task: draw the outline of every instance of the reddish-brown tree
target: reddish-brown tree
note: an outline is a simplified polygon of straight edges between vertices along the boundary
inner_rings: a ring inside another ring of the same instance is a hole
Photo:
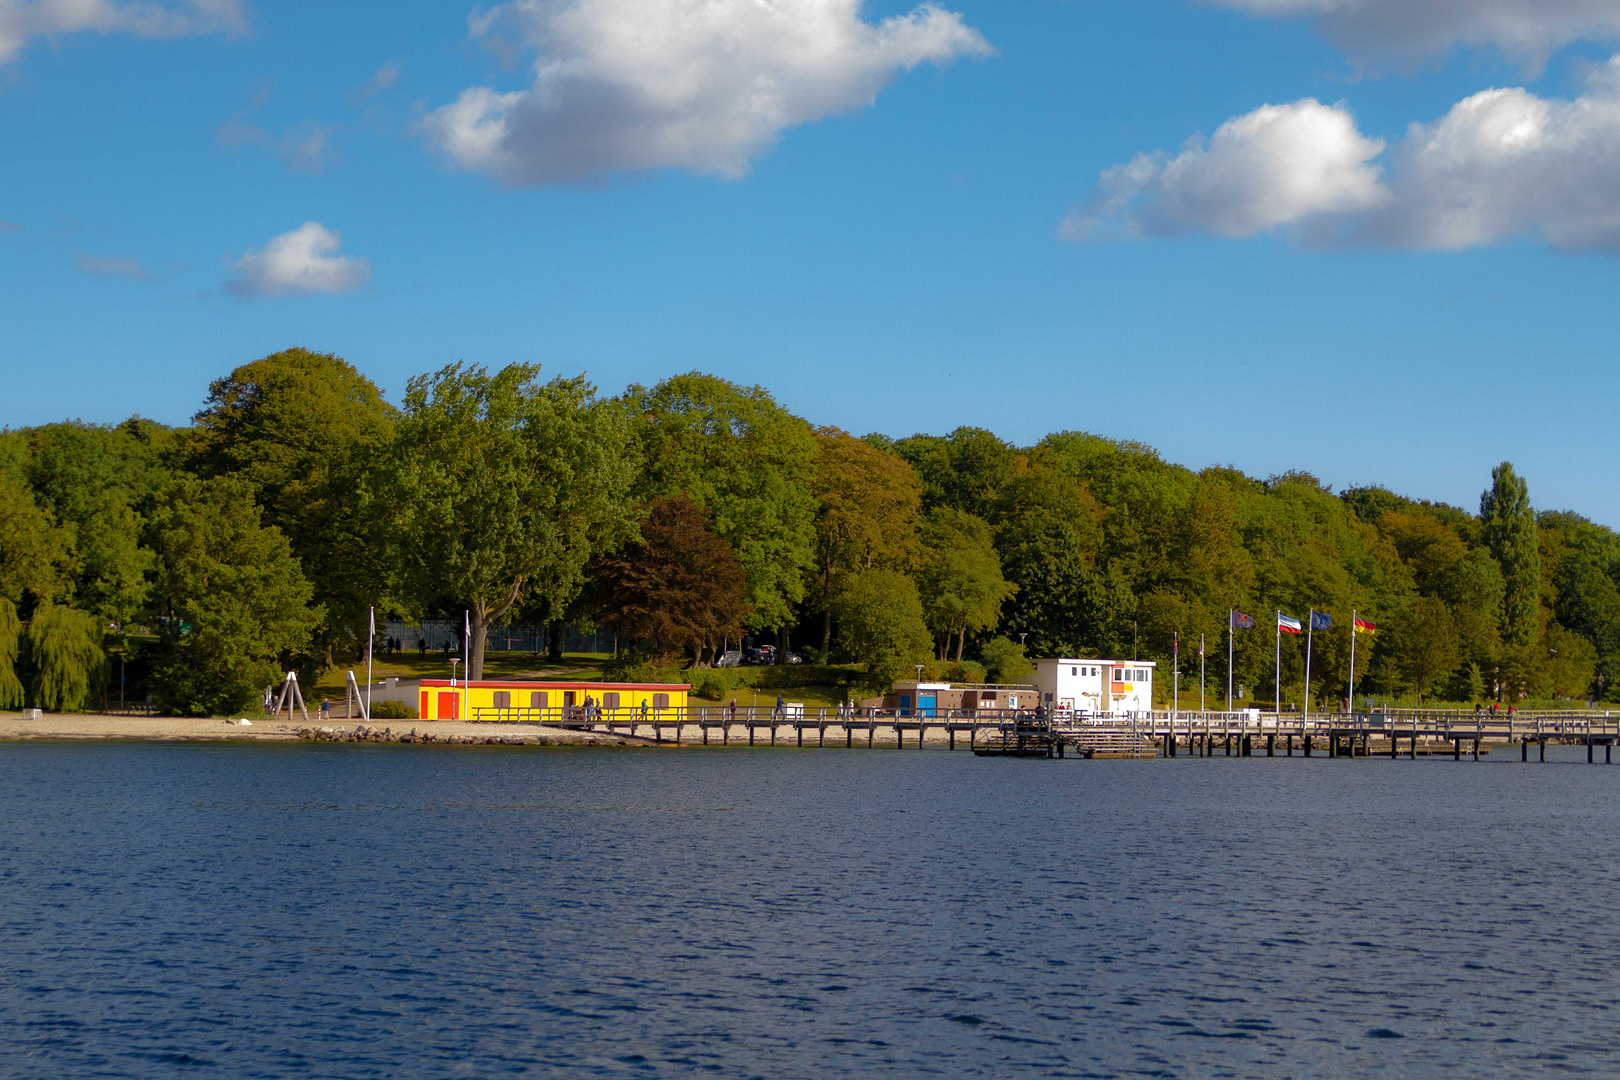
[[[643,507],[642,542],[628,545],[612,556],[596,559],[587,574],[594,579],[593,603],[603,623],[662,659],[686,648],[699,655],[725,638],[740,639],[744,622],[751,610],[746,600],[746,577],[735,550],[712,532],[701,508],[686,497],[655,498]]]

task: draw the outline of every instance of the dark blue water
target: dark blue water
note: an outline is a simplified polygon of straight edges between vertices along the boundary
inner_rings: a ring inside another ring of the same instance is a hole
[[[1476,1076],[1620,1071],[1616,831],[1620,768],[1561,763],[1301,760],[1001,761],[921,751],[570,751],[344,746],[0,744],[0,1074],[19,1077],[884,1076]]]

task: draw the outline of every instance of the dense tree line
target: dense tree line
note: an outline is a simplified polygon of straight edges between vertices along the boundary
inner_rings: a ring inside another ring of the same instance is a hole
[[[114,663],[133,664],[155,701],[181,713],[239,710],[289,666],[309,676],[363,654],[370,605],[413,619],[468,612],[472,676],[480,675],[490,626],[577,623],[611,628],[633,656],[704,665],[745,634],[796,644],[820,659],[859,663],[880,687],[928,658],[1014,670],[1021,634],[1031,655],[1140,655],[1165,661],[1178,638],[1188,666],[1202,637],[1214,684],[1224,684],[1229,609],[1254,615],[1257,629],[1235,631],[1233,677],[1256,698],[1274,695],[1272,612],[1328,611],[1335,628],[1315,637],[1312,694],[1325,701],[1342,697],[1352,608],[1381,629],[1360,643],[1365,690],[1450,701],[1620,695],[1620,535],[1570,512],[1535,512],[1526,482],[1505,462],[1493,471],[1476,513],[1367,487],[1335,493],[1304,472],[1256,480],[1228,467],[1190,471],[1137,444],[1067,431],[1019,448],[980,428],[897,439],[810,426],[759,389],[692,372],[606,399],[582,379],[545,378],[531,364],[490,371],[458,364],[412,379],[398,408],[341,358],[293,349],[243,366],[215,382],[190,427],[172,428],[137,418],[110,426],[71,422],[0,433],[0,707],[80,708],[107,695]],[[1303,692],[1303,650],[1285,640],[1281,696],[1296,702]]]

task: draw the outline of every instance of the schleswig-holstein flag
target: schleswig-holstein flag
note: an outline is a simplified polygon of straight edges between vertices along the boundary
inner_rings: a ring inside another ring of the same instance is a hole
[[[1294,634],[1298,634],[1302,633],[1303,629],[1301,621],[1291,616],[1285,615],[1279,612],[1277,616],[1278,622],[1278,628],[1283,632]]]

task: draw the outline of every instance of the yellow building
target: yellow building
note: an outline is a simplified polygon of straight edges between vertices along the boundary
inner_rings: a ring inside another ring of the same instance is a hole
[[[423,720],[556,720],[580,717],[587,704],[599,709],[598,718],[628,720],[641,717],[673,719],[686,709],[690,685],[681,684],[641,684],[598,682],[561,682],[424,680],[420,683],[418,713]]]

